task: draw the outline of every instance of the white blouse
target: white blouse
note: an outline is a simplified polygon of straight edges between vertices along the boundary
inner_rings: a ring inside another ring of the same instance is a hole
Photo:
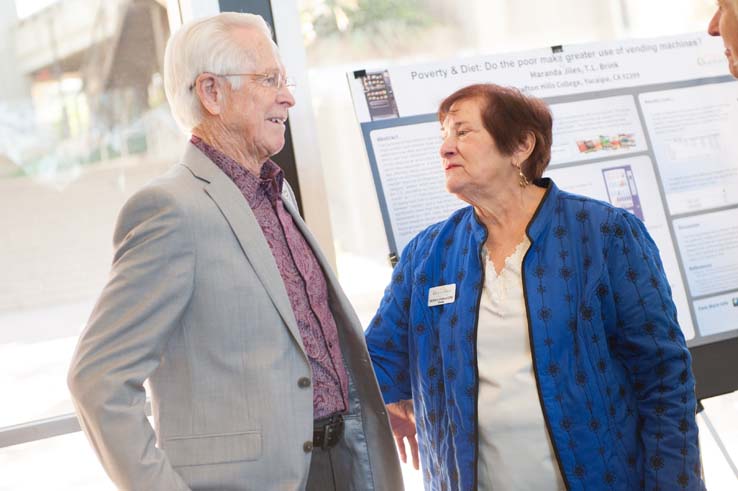
[[[498,277],[491,260],[486,261],[485,282],[480,305],[477,335],[477,359],[479,371],[479,399],[478,403],[479,435],[478,477],[479,491],[522,490],[541,491],[565,489],[545,425],[533,370],[521,273],[522,259],[530,244],[526,236],[506,262]]]

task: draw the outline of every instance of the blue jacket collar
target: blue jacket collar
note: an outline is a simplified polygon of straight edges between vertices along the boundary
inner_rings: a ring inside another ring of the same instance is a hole
[[[553,181],[549,178],[541,178],[533,181],[533,184],[546,189],[545,194],[531,220],[526,230],[526,232],[532,243],[534,243],[552,221],[560,191]]]

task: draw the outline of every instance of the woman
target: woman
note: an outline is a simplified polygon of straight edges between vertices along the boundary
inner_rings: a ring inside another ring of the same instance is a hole
[[[722,36],[726,48],[725,54],[728,59],[730,73],[738,79],[738,0],[718,0],[718,7],[708,27],[708,33],[713,36]]]
[[[377,313],[366,333],[370,353],[386,403],[413,399],[426,490],[561,490],[703,489],[700,473],[693,378],[689,358],[658,252],[643,224],[627,211],[588,198],[563,192],[550,180],[540,178],[550,159],[552,118],[544,103],[514,90],[486,83],[462,88],[443,101],[438,112],[444,138],[440,151],[448,190],[471,205],[419,233],[405,248]],[[402,423],[402,407],[388,405],[395,423]],[[415,436],[397,424],[396,439]]]

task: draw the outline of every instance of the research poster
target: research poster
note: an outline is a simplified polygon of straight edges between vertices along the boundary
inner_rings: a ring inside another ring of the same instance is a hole
[[[547,101],[554,117],[552,159],[545,175],[552,178],[562,189],[612,203],[640,217],[657,243],[671,284],[681,326],[690,347],[738,336],[738,84],[728,74],[721,41],[699,33],[664,38],[619,41],[586,45],[556,46],[527,52],[485,56],[420,65],[365,67],[348,73],[349,84],[375,182],[391,253],[399,254],[410,239],[428,225],[446,219],[454,210],[467,205],[447,193],[439,155],[441,140],[436,110],[443,98],[465,85],[488,82],[515,87]]]

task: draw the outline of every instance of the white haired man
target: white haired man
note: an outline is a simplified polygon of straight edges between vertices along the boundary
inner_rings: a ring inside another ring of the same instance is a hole
[[[124,490],[350,490],[394,491],[402,489],[401,473],[383,402],[370,364],[360,324],[314,240],[299,217],[280,168],[269,159],[282,148],[288,110],[295,102],[269,28],[260,16],[226,13],[185,24],[169,41],[165,56],[165,87],[174,117],[192,137],[180,162],[133,196],[121,210],[114,236],[116,250],[110,278],[79,341],[69,372],[69,384],[81,424],[113,482]],[[156,431],[145,418],[145,380],[149,381]]]

